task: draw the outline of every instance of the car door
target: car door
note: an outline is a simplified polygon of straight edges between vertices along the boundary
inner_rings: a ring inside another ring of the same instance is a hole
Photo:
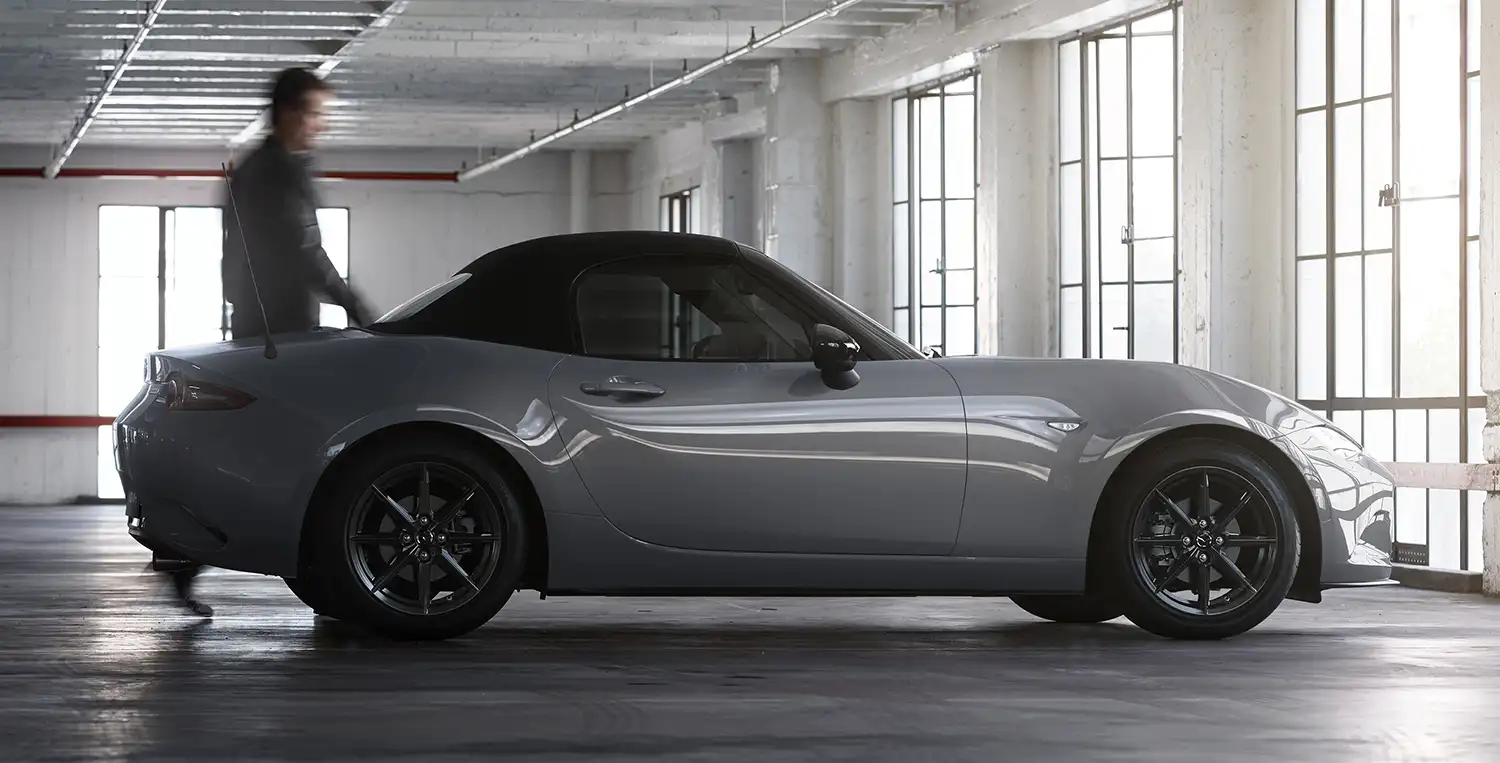
[[[728,552],[943,555],[954,547],[961,517],[966,471],[965,425],[959,387],[948,372],[925,358],[861,360],[855,368],[860,382],[844,390],[830,387],[812,362],[807,330],[820,318],[757,280],[739,257],[642,254],[600,265],[579,275],[571,300],[579,351],[558,363],[549,380],[549,397],[572,463],[603,514],[621,531],[639,540],[670,547]]]

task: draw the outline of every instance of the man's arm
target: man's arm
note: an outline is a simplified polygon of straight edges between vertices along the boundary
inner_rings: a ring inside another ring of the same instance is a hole
[[[364,325],[372,320],[369,309],[337,271],[323,247],[312,196],[305,184],[311,182],[306,177],[287,178],[287,192],[278,195],[278,215],[288,231],[294,231],[298,241],[293,257],[296,261],[293,270],[306,288],[313,293],[323,296],[331,303],[343,307],[354,325]]]

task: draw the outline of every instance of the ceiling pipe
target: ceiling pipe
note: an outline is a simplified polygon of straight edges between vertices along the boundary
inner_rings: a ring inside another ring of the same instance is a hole
[[[141,24],[119,59],[98,95],[89,103],[80,119],[75,123],[71,132],[60,151],[45,169],[45,177],[49,179],[56,177],[63,165],[71,155],[91,125],[105,101],[119,83],[132,60],[157,22],[166,0],[154,0]]]
[[[863,0],[838,0],[822,10],[784,26],[763,38],[751,40],[748,44],[685,74],[617,104],[573,123],[508,154],[492,159],[458,173],[457,178],[459,182],[467,181],[537,152],[546,146],[581,130],[698,79],[775,42],[815,22],[832,17]]]
[[[320,78],[324,78],[342,63],[347,55],[359,47],[373,30],[383,29],[391,24],[395,17],[404,12],[410,0],[395,0],[389,4],[335,53],[316,67],[314,71]],[[256,135],[269,124],[271,111],[267,107],[229,141],[230,149],[237,148]]]
[[[214,169],[90,168],[60,169],[55,178],[140,178],[163,179],[223,179],[222,171]],[[440,182],[457,183],[457,173],[450,171],[437,172],[423,171],[322,171],[315,174],[321,180],[360,181]],[[0,168],[0,178],[41,178],[46,177],[44,168]]]

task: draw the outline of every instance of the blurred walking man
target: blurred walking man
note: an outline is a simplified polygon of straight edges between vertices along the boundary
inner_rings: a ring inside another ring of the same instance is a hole
[[[309,154],[324,127],[326,106],[332,88],[307,69],[291,68],[278,74],[271,91],[271,134],[232,172],[229,197],[223,200],[225,234],[222,267],[223,298],[231,307],[231,332],[234,339],[317,329],[321,303],[343,306],[353,326],[365,325],[372,320],[367,304],[340,276],[324,250],[316,213],[319,206]],[[183,604],[198,614],[211,617],[213,610],[193,597],[192,587],[201,565],[170,572],[176,594]]]

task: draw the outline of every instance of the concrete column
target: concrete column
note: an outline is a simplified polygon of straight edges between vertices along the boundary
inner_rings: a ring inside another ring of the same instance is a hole
[[[1181,239],[1180,354],[1182,363],[1225,373],[1286,393],[1293,391],[1295,317],[1289,295],[1292,242],[1289,222],[1293,192],[1291,123],[1294,2],[1290,0],[1187,0],[1183,10],[1182,122],[1179,229]]]
[[[1009,43],[980,55],[979,182],[977,205],[978,247],[977,254],[979,353],[1027,357],[1048,355],[1053,333],[1051,313],[1056,294],[1057,251],[1053,233],[1057,195],[1051,180],[1056,162],[1051,136],[1056,102],[1055,46],[1050,43]]]
[[[1500,295],[1500,206],[1500,12],[1487,2],[1485,10],[1481,15],[1481,78],[1479,139],[1480,161],[1480,298],[1476,307],[1479,312],[1481,386],[1487,398],[1485,426],[1483,432],[1483,455],[1490,464],[1500,463],[1500,309],[1495,302],[1496,295]],[[1491,595],[1500,595],[1500,493],[1489,492],[1485,501],[1482,525],[1483,591]]]
[[[570,154],[570,231],[576,233],[589,231],[590,203],[593,192],[591,180],[592,152],[579,150]]]
[[[756,175],[753,165],[755,155],[751,139],[729,140],[717,144],[717,162],[720,167],[720,232],[716,234],[745,245],[759,248],[761,243],[756,235],[756,217],[759,212],[758,195],[754,181]]]
[[[819,59],[780,61],[771,67],[766,131],[765,224],[766,253],[827,289],[833,287],[832,239],[828,213],[830,138],[830,119],[821,98],[820,63]]]
[[[832,196],[834,202],[832,291],[855,307],[882,321],[889,321],[891,258],[888,238],[876,212],[882,203],[880,163],[874,158],[887,155],[880,151],[877,129],[883,110],[883,100],[844,100],[833,106],[833,159]]]

